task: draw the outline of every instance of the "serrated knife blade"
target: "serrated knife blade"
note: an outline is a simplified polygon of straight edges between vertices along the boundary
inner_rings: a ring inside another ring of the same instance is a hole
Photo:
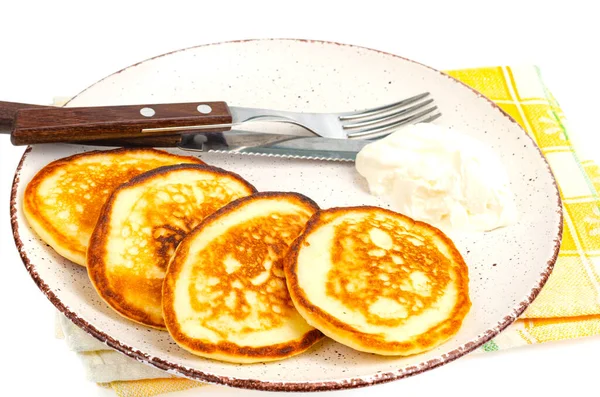
[[[369,140],[347,139],[334,139],[311,136],[303,136],[279,134],[270,134],[255,132],[234,130],[224,132],[206,133],[184,135],[178,145],[181,149],[205,152],[211,152],[234,153],[316,160],[345,161],[355,161],[357,153],[365,146],[373,141]]]

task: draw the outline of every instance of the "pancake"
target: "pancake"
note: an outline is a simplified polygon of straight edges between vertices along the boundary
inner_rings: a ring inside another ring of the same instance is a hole
[[[256,191],[254,187],[237,175],[218,168],[200,165],[183,164],[161,167],[140,175],[121,185],[112,193],[103,208],[91,237],[87,257],[88,274],[99,295],[114,309],[126,318],[151,327],[164,328],[161,301],[162,284],[167,266],[179,242],[206,217],[233,200],[252,194]]]
[[[248,363],[272,361],[296,355],[306,350],[322,338],[322,334],[306,323],[294,308],[286,288],[282,261],[290,244],[301,232],[311,215],[318,210],[317,204],[302,195],[291,193],[268,192],[254,195],[231,203],[206,219],[191,233],[180,244],[169,266],[163,287],[163,312],[169,333],[180,346],[196,355],[234,363]]]
[[[115,188],[135,176],[157,167],[185,163],[205,164],[195,157],[179,156],[153,149],[117,149],[102,151],[94,151],[75,155],[52,162],[39,171],[26,187],[23,204],[24,214],[29,224],[42,240],[62,256],[80,265],[85,266],[85,257],[90,237],[103,204]]]
[[[311,218],[304,232],[293,244],[285,260],[285,274],[290,295],[299,313],[312,325],[334,340],[361,351],[386,355],[411,355],[431,349],[446,341],[458,331],[470,307],[468,292],[468,270],[466,264],[450,239],[434,227],[391,211],[373,207],[352,207],[320,211]]]

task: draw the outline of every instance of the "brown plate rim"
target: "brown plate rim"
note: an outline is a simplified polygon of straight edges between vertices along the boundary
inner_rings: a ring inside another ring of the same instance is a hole
[[[349,389],[384,383],[418,374],[451,362],[483,345],[515,321],[535,299],[551,274],[558,256],[563,230],[563,211],[557,183],[550,167],[537,144],[513,118],[492,101],[471,87],[441,71],[395,54],[361,46],[330,41],[283,38],[271,38],[269,39],[251,39],[217,42],[190,47],[173,51],[150,58],[122,69],[94,83],[70,99],[68,103],[95,85],[112,76],[151,60],[175,53],[208,46],[248,42],[271,41],[292,41],[342,46],[371,51],[405,60],[427,68],[468,88],[495,108],[517,126],[531,141],[544,161],[552,179],[556,194],[559,222],[553,253],[547,262],[547,268],[540,274],[540,278],[523,301],[517,304],[511,313],[503,318],[496,326],[486,331],[479,337],[443,355],[441,359],[435,359],[394,372],[381,373],[332,381],[282,382],[273,382],[254,379],[242,379],[206,373],[196,369],[187,368],[140,351],[117,340],[93,326],[68,308],[54,293],[39,275],[34,264],[29,260],[19,233],[19,225],[17,221],[17,192],[21,170],[25,160],[32,148],[27,147],[16,169],[11,191],[10,204],[10,216],[14,240],[26,269],[39,289],[43,292],[53,305],[76,325],[95,338],[110,347],[138,361],[187,378],[204,382],[247,389],[270,391],[288,391],[301,392]]]

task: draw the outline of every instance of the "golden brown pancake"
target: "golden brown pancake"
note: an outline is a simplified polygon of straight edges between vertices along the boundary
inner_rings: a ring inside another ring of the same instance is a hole
[[[169,266],[163,287],[163,311],[167,327],[174,340],[183,348],[197,355],[229,362],[244,363],[272,361],[296,355],[306,350],[322,338],[322,334],[306,323],[294,308],[286,288],[282,264],[282,260],[290,244],[302,231],[307,221],[318,208],[316,204],[304,196],[292,193],[261,193],[235,201],[204,220],[179,246]]]
[[[60,255],[80,265],[85,266],[85,257],[89,239],[103,204],[115,188],[135,176],[157,167],[185,163],[205,164],[195,157],[180,156],[153,149],[117,149],[102,151],[93,151],[75,155],[52,162],[39,171],[26,187],[23,204],[24,214],[29,224],[38,235]]]
[[[285,272],[289,291],[296,308],[309,323],[334,340],[358,350],[385,355],[411,355],[431,349],[452,337],[459,329],[470,307],[468,292],[468,269],[460,254],[450,239],[434,227],[391,211],[373,207],[356,207],[352,208],[338,208],[320,211],[311,218],[304,232],[293,244],[285,260]]]
[[[179,242],[206,217],[233,200],[252,194],[256,191],[253,186],[237,175],[218,168],[200,165],[182,164],[181,165],[161,167],[140,175],[121,185],[112,193],[102,210],[97,224],[92,234],[87,255],[88,274],[100,296],[114,309],[124,317],[151,327],[164,328],[161,301],[162,284],[167,266]]]

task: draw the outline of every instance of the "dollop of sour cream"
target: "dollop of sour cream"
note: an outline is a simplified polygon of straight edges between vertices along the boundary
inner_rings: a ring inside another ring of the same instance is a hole
[[[460,231],[488,231],[517,222],[518,216],[508,176],[497,154],[483,143],[469,136],[435,124],[428,123],[408,126],[384,138],[367,145],[357,154],[356,169],[367,180],[371,194],[388,199],[397,211],[414,219],[432,224],[445,232]]]

